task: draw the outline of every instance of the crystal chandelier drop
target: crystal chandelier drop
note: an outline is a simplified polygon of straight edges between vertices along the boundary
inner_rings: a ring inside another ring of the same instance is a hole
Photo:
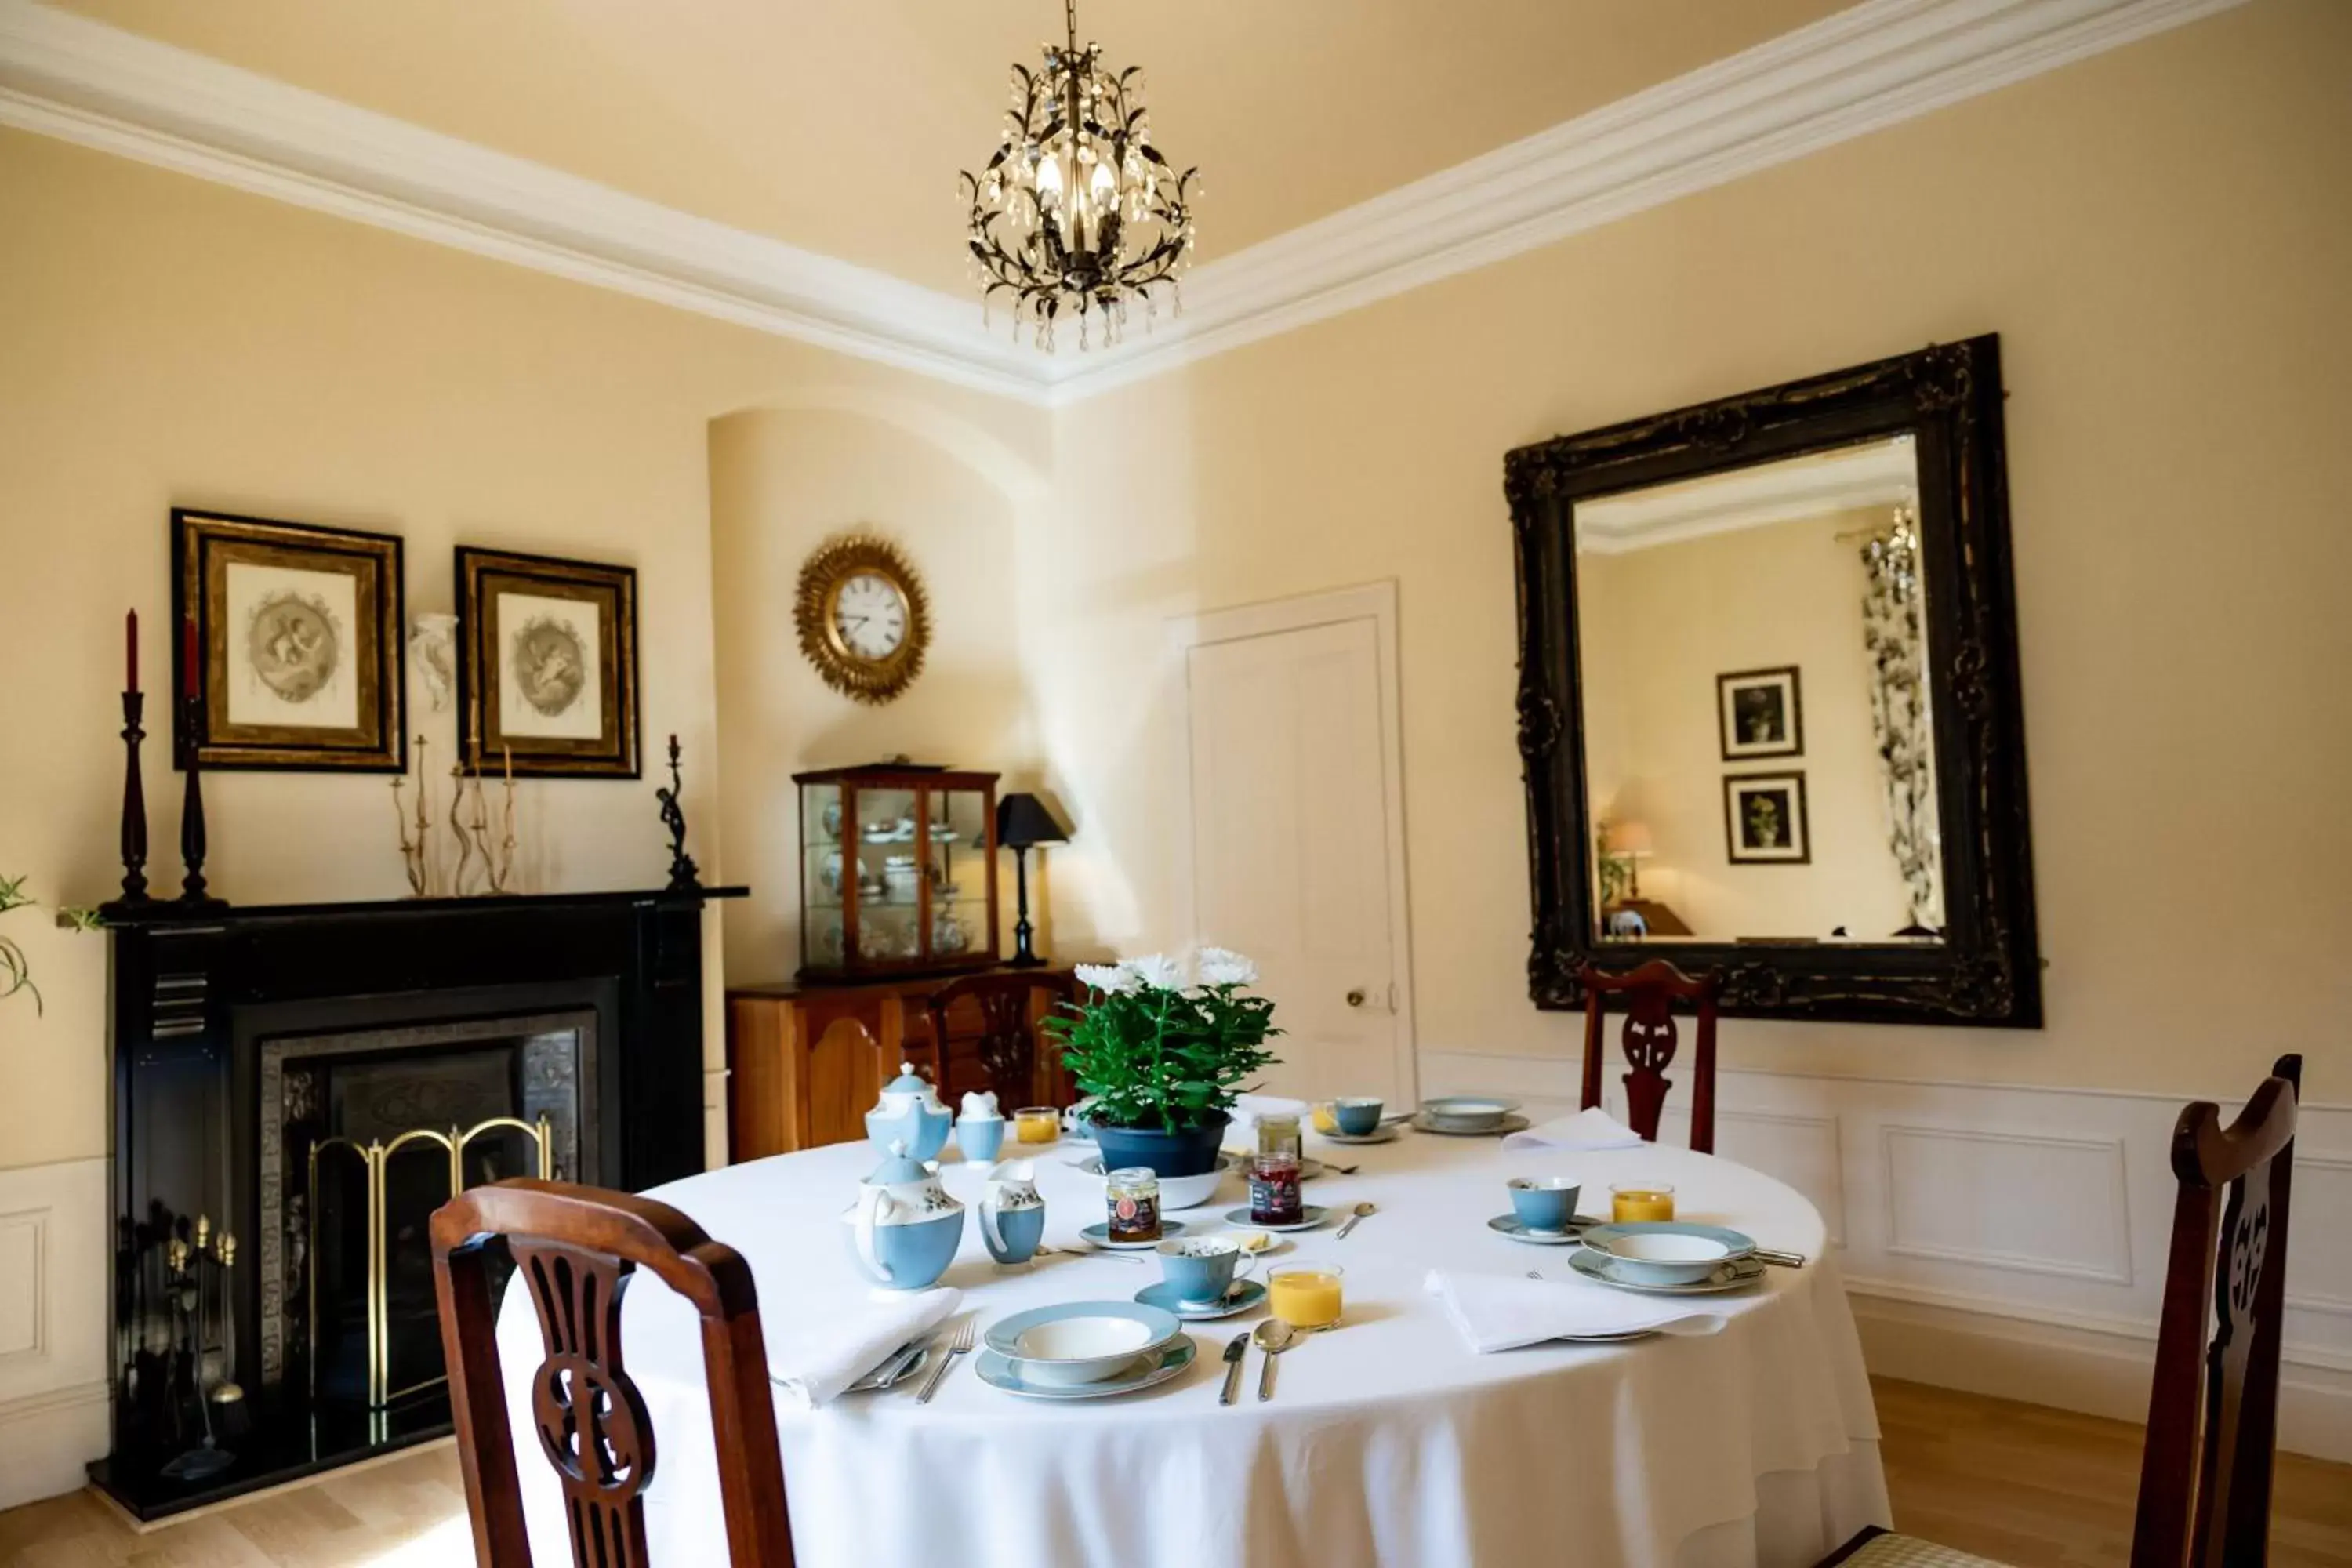
[[[1083,350],[1097,333],[1106,344],[1118,342],[1132,298],[1141,300],[1148,319],[1157,312],[1156,289],[1164,284],[1180,306],[1176,279],[1188,265],[1194,237],[1190,204],[1198,194],[1197,169],[1179,174],[1151,143],[1139,67],[1113,75],[1103,67],[1098,45],[1077,46],[1074,0],[1066,0],[1066,45],[1044,45],[1044,70],[1013,66],[1012,100],[1000,146],[981,174],[960,176],[970,211],[968,241],[986,310],[1002,294],[1011,297],[1015,337],[1027,321],[1039,348],[1053,350],[1056,321],[1076,314]]]

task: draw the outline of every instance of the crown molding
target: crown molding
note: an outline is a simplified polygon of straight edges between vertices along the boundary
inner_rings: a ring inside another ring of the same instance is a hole
[[[1868,0],[1847,10],[1196,268],[1184,284],[1184,313],[1171,327],[1103,353],[1055,383],[1056,402],[1089,395],[1491,264],[2237,5],[2246,0]]]
[[[1760,464],[1685,481],[1577,501],[1574,511],[1576,546],[1580,553],[1614,554],[1872,507],[1917,505],[1915,440],[1907,434],[1835,453]]]
[[[0,122],[346,218],[1029,403],[1061,405],[1528,250],[2238,5],[2245,0],[1874,0],[1197,268],[1184,286],[1183,314],[1114,349],[1054,358],[984,331],[974,301],[711,221],[27,0],[0,0]]]

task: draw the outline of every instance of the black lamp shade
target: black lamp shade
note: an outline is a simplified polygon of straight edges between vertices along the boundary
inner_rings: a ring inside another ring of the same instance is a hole
[[[1034,794],[1016,793],[1004,795],[999,802],[997,815],[997,839],[1001,847],[1018,848],[1068,841],[1068,832]]]

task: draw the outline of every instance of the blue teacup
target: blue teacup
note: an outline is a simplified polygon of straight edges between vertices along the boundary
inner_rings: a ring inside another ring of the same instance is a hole
[[[1522,1226],[1529,1230],[1557,1233],[1565,1231],[1573,1217],[1580,1189],[1579,1179],[1568,1176],[1521,1176],[1511,1178],[1507,1184],[1516,1216]]]
[[[1004,1119],[1000,1116],[992,1118],[960,1117],[954,1128],[957,1145],[966,1162],[988,1165],[995,1161],[1003,1144],[1005,1126]]]
[[[1369,1136],[1378,1130],[1385,1103],[1378,1097],[1340,1098],[1333,1102],[1333,1118],[1340,1132],[1352,1137]]]
[[[1247,1268],[1242,1248],[1233,1240],[1213,1237],[1171,1238],[1163,1241],[1156,1247],[1166,1280],[1181,1300],[1191,1305],[1222,1302],[1232,1286],[1238,1267]]]

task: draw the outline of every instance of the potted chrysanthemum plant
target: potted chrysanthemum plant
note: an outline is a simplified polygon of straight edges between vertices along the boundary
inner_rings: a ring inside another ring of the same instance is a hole
[[[1107,1169],[1146,1166],[1163,1177],[1199,1175],[1213,1169],[1230,1109],[1255,1075],[1278,1061],[1265,1043],[1282,1032],[1272,1024],[1274,1003],[1245,989],[1258,978],[1249,959],[1220,948],[1204,948],[1199,952],[1197,982],[1189,980],[1180,963],[1159,953],[1110,965],[1076,965],[1076,973],[1087,994],[1045,1025],[1060,1045],[1077,1088],[1090,1100],[1085,1113]]]

